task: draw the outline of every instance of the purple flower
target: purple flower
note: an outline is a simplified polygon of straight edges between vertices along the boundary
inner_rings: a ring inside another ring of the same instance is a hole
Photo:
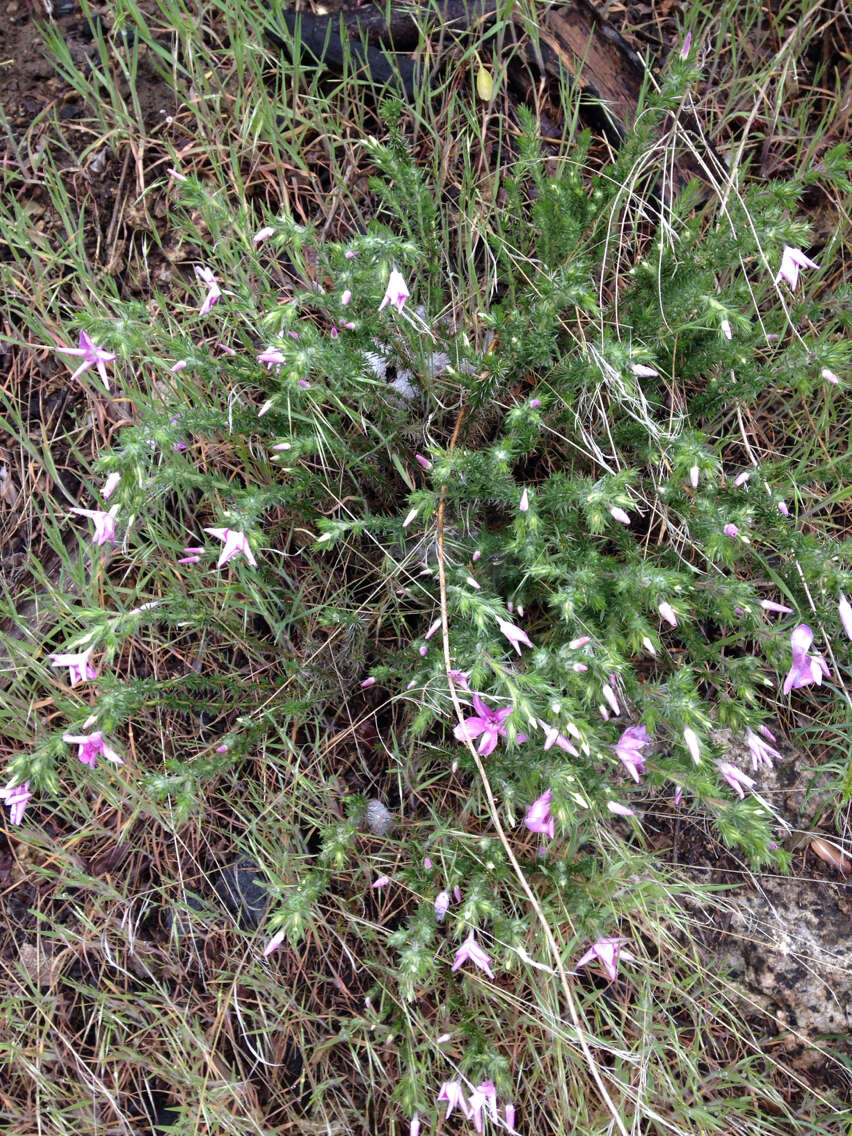
[[[471,961],[491,978],[495,977],[491,969],[491,958],[476,941],[473,929],[471,929],[467,938],[462,945],[455,953],[453,965],[451,969],[454,973],[467,961]]]
[[[806,268],[819,268],[817,264],[809,258],[799,249],[785,246],[783,250],[781,265],[774,281],[776,285],[782,278],[787,281],[792,291],[796,289],[798,283],[799,271]]]
[[[520,656],[521,650],[520,644],[533,648],[533,644],[524,630],[502,619],[498,619],[498,625],[501,632],[510,642]]]
[[[457,1080],[442,1083],[437,1099],[438,1102],[447,1102],[446,1120],[454,1110],[457,1106],[468,1120],[471,1116],[468,1105],[465,1099],[461,1081]]]
[[[450,903],[450,894],[446,889],[439,893],[434,902],[434,909],[436,920],[441,923],[446,916]]]
[[[77,653],[53,654],[48,656],[52,666],[67,666],[69,670],[69,682],[72,687],[84,682],[97,678],[98,672],[90,664],[88,659],[94,647],[89,647],[85,651]]]
[[[379,876],[371,886],[372,889],[380,889],[386,887],[390,883],[390,879],[387,875]]]
[[[625,511],[625,510],[617,506],[612,506],[609,510],[610,514],[614,520],[624,525],[630,525],[630,517]]]
[[[723,533],[730,538],[734,538],[738,536],[738,527],[732,523],[727,523],[723,528]]]
[[[432,462],[427,458],[419,454],[415,454],[415,459],[418,463],[423,469],[428,471],[432,469]]]
[[[460,741],[472,741],[481,736],[478,752],[483,756],[489,756],[496,748],[499,737],[508,737],[504,722],[512,714],[513,707],[505,707],[495,711],[486,706],[479,694],[473,693],[473,707],[477,714],[468,718],[454,728],[454,737]],[[515,736],[519,742],[526,741],[526,735],[519,733]]]
[[[785,695],[791,691],[811,684],[821,685],[823,676],[830,673],[822,656],[817,654],[813,655],[808,654],[808,650],[814,638],[814,633],[808,625],[800,624],[793,631],[791,636],[792,666],[785,679],[782,690]]]
[[[485,1081],[476,1086],[471,1093],[468,1101],[469,1115],[473,1120],[476,1133],[481,1133],[483,1122],[482,1118],[483,1108],[486,1108],[489,1115],[494,1122],[498,1122],[496,1095],[496,1087],[493,1082]]]
[[[106,543],[115,543],[115,518],[119,509],[119,505],[113,505],[109,511],[95,510],[90,510],[74,507],[69,512],[90,518],[94,523],[94,531],[92,543],[98,546],[102,546]]]
[[[507,1103],[505,1107],[506,1125],[510,1132],[514,1132],[514,1127],[516,1116],[516,1111],[514,1105],[511,1103]]]
[[[278,349],[273,347],[269,347],[256,356],[257,361],[266,365],[268,370],[275,368],[276,372],[280,369],[280,366],[286,362],[285,355]]]
[[[700,764],[700,745],[698,737],[695,731],[691,727],[687,726],[683,730],[683,737],[686,747],[696,764]]]
[[[96,731],[87,735],[63,735],[63,739],[66,743],[78,745],[78,758],[83,763],[95,769],[98,756],[102,756],[115,764],[123,765],[124,761],[113,749],[104,742],[102,731]]]
[[[200,315],[206,315],[218,302],[221,297],[221,291],[215,276],[212,270],[203,266],[196,266],[194,270],[196,275],[202,282],[208,286],[208,291],[200,309]]]
[[[78,348],[61,347],[56,350],[75,356],[82,357],[83,361],[70,378],[75,379],[91,367],[95,366],[107,391],[110,390],[105,364],[113,361],[117,358],[116,354],[105,351],[96,345],[86,332],[80,331]]]
[[[221,567],[226,564],[237,554],[242,553],[252,567],[256,567],[257,563],[244,533],[226,528],[204,528],[205,532],[225,542],[216,567]]]
[[[121,474],[118,472],[112,472],[107,478],[101,491],[101,495],[104,500],[108,500],[121,480]]]
[[[627,938],[611,937],[607,937],[597,940],[581,959],[576,964],[578,968],[596,960],[600,961],[607,975],[611,981],[615,981],[617,974],[617,969],[619,958],[629,961],[637,961],[633,954],[623,949],[623,944],[627,942]]]
[[[736,792],[740,799],[744,799],[744,787],[750,789],[754,786],[755,782],[753,778],[749,777],[735,766],[728,762],[720,761],[716,763],[718,771],[719,771],[732,789]]]
[[[751,756],[753,769],[757,769],[764,763],[768,768],[772,768],[773,758],[781,759],[781,754],[749,728],[746,732],[746,739]]]
[[[553,816],[551,815],[552,791],[549,789],[544,793],[529,807],[523,823],[531,832],[544,834],[553,840],[555,833],[555,824]]]
[[[542,404],[542,400],[538,398],[534,398],[530,400],[529,405],[531,409],[536,409],[540,408]]]
[[[15,786],[10,786],[0,789],[0,798],[10,810],[10,824],[17,825],[21,823],[27,805],[32,795],[29,780]]]
[[[685,37],[679,53],[682,60],[688,59],[690,53],[692,42],[692,33],[690,30]]]
[[[678,622],[676,614],[671,604],[666,601],[663,601],[658,604],[658,611],[661,617],[673,627],[678,627]]]
[[[647,729],[644,725],[630,726],[624,730],[616,746],[617,757],[622,761],[631,777],[639,784],[640,776],[644,771],[644,760],[640,751],[650,744],[650,738]]]
[[[447,673],[457,687],[466,692],[470,692],[469,682],[470,674],[457,669],[450,669]]]
[[[405,280],[395,266],[390,274],[385,294],[379,306],[379,312],[389,304],[393,305],[400,314],[406,302],[410,295]]]
[[[848,638],[852,639],[852,607],[845,595],[841,591],[839,599],[838,610],[842,625]]]

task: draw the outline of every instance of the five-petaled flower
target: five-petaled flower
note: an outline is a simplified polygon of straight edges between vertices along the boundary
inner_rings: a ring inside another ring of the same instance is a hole
[[[394,266],[390,274],[385,294],[379,306],[379,311],[383,310],[389,304],[394,306],[400,314],[410,294],[405,281],[398,269]]]
[[[216,528],[211,527],[203,529],[206,533],[225,542],[216,567],[221,567],[226,564],[235,556],[240,553],[244,555],[249,564],[253,567],[257,567],[257,562],[252,552],[247,538],[244,533],[228,528]]]
[[[195,266],[195,275],[208,287],[208,291],[200,309],[199,315],[206,315],[218,302],[221,297],[221,292],[216,277],[211,269],[203,266]]]
[[[89,518],[94,522],[94,533],[92,539],[92,543],[99,546],[115,542],[115,518],[120,506],[115,504],[108,511],[98,510],[90,510],[77,507],[72,508],[69,512]]]
[[[781,754],[749,728],[746,732],[746,740],[751,756],[753,769],[758,769],[761,764],[765,764],[768,768],[772,768],[773,758],[780,759]]]
[[[551,811],[553,792],[549,789],[530,806],[524,819],[524,824],[531,832],[544,834],[553,840],[555,833],[555,823]]]
[[[27,805],[32,795],[30,788],[30,783],[26,781],[18,785],[10,786],[0,789],[0,798],[10,810],[10,824],[17,825],[21,823]]]
[[[116,354],[108,352],[97,346],[86,332],[80,331],[78,348],[64,347],[57,348],[58,351],[80,357],[84,360],[70,378],[75,379],[91,367],[95,366],[107,391],[110,390],[105,364],[113,361],[117,358]]]
[[[486,706],[479,694],[473,693],[473,707],[477,714],[467,718],[454,728],[454,737],[460,741],[472,741],[481,736],[478,751],[482,756],[489,756],[496,748],[499,737],[507,737],[507,731],[504,723],[511,714],[514,707],[505,707],[498,710],[493,710]],[[526,742],[526,735],[519,733],[515,736],[518,742]]]
[[[785,246],[783,250],[781,265],[774,281],[776,285],[782,278],[786,280],[792,290],[796,290],[800,270],[806,268],[818,268],[819,266],[799,249]]]
[[[69,670],[69,682],[72,687],[84,682],[97,678],[98,673],[89,662],[89,657],[94,647],[89,647],[85,651],[76,653],[52,654],[48,656],[52,667],[67,666]]]
[[[814,639],[814,632],[808,625],[800,624],[793,631],[791,636],[792,666],[785,679],[782,689],[784,694],[796,689],[812,684],[820,685],[824,676],[830,675],[829,668],[820,654],[811,655],[807,652]]]
[[[98,756],[102,756],[115,764],[123,765],[124,761],[111,747],[104,742],[102,731],[96,731],[87,735],[63,735],[63,739],[66,743],[78,745],[78,757],[81,762],[94,769]]]
[[[615,981],[617,974],[617,967],[620,958],[627,961],[637,961],[635,956],[628,951],[623,949],[623,944],[627,942],[627,938],[613,937],[607,937],[597,940],[576,964],[578,968],[596,960],[600,961],[607,975],[611,981]]]
[[[647,728],[643,725],[629,727],[623,731],[616,746],[617,757],[622,761],[631,777],[638,783],[645,768],[641,751],[651,743]]]
[[[716,762],[718,770],[732,789],[736,792],[740,799],[744,799],[744,787],[750,789],[754,786],[755,782],[753,778],[749,777],[738,768],[730,763],[723,761]]]
[[[491,958],[477,942],[472,928],[467,938],[461,946],[455,953],[453,965],[451,969],[454,973],[468,960],[472,962],[490,978],[495,977],[491,967]]]
[[[465,1098],[461,1080],[447,1081],[442,1084],[437,1097],[437,1102],[447,1102],[447,1108],[445,1119],[449,1118],[454,1108],[458,1107],[465,1117],[469,1119],[470,1115],[469,1107]]]

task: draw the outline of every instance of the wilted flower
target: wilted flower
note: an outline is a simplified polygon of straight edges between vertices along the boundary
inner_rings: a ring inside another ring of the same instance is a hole
[[[80,331],[78,348],[62,347],[57,348],[58,351],[76,356],[82,357],[83,361],[70,378],[75,379],[91,367],[95,366],[107,391],[110,390],[105,364],[113,361],[117,358],[116,354],[105,351],[96,345],[86,332]]]
[[[520,643],[531,648],[534,646],[527,634],[523,629],[504,620],[498,618],[498,625],[501,632],[510,642],[520,656],[521,650]]]
[[[468,1105],[465,1099],[461,1081],[457,1080],[442,1083],[437,1099],[438,1102],[447,1102],[447,1108],[445,1119],[449,1117],[454,1108],[458,1107],[468,1120],[471,1116]]]
[[[474,1088],[468,1099],[469,1115],[473,1121],[476,1133],[482,1133],[482,1118],[483,1108],[487,1109],[489,1115],[493,1121],[498,1122],[496,1095],[496,1086],[490,1081],[480,1083]]]
[[[257,567],[257,562],[252,552],[247,538],[244,533],[226,528],[218,528],[208,527],[203,530],[210,535],[223,541],[224,545],[216,567],[221,567],[226,564],[235,556],[240,553],[244,555],[248,563],[253,567]]]
[[[119,509],[120,505],[113,505],[109,511],[95,510],[89,510],[75,507],[70,509],[72,513],[90,518],[94,523],[94,533],[92,539],[92,543],[98,546],[115,542],[115,518]]]
[[[782,689],[785,695],[792,689],[797,689],[812,684],[821,685],[823,677],[829,675],[829,668],[820,654],[811,655],[807,652],[814,638],[814,633],[808,625],[800,624],[793,631],[791,636],[792,666],[785,679]]]
[[[395,266],[390,274],[385,294],[379,306],[379,312],[389,304],[393,305],[400,314],[406,302],[410,295],[405,280]]]
[[[624,730],[616,746],[616,754],[624,764],[631,777],[639,784],[640,775],[644,772],[644,761],[640,751],[650,744],[650,739],[647,729],[644,725],[630,726]]]
[[[218,302],[221,297],[221,292],[216,278],[212,270],[203,266],[195,266],[194,270],[197,277],[208,287],[208,291],[202,304],[199,314],[206,315]]]
[[[495,750],[499,737],[507,737],[507,731],[504,722],[512,714],[513,707],[505,707],[495,711],[486,706],[479,694],[473,693],[473,707],[477,714],[468,718],[454,728],[454,737],[460,741],[472,741],[481,735],[478,751],[482,756],[487,756]],[[519,742],[526,741],[526,735],[519,733],[515,736]]]
[[[104,742],[102,731],[96,731],[87,735],[63,735],[63,739],[66,743],[78,745],[78,757],[81,762],[95,769],[98,756],[102,756],[115,764],[123,765],[124,761],[113,749]]]
[[[616,978],[619,958],[629,961],[637,961],[633,954],[623,949],[623,944],[627,942],[627,938],[607,937],[596,941],[581,959],[576,964],[578,968],[596,960],[600,961],[608,977],[613,982]]]
[[[462,945],[455,953],[453,965],[451,969],[454,973],[467,961],[471,961],[489,977],[493,979],[494,975],[491,969],[491,958],[477,942],[472,928],[467,938]]]
[[[555,833],[555,822],[550,810],[553,796],[552,792],[549,788],[545,793],[540,796],[529,808],[524,820],[525,826],[534,833],[541,833],[553,840]]]
[[[90,664],[88,659],[94,647],[89,647],[85,651],[77,653],[53,654],[48,656],[52,666],[67,666],[69,670],[69,683],[73,688],[80,683],[97,678],[97,671]]]
[[[765,764],[768,768],[772,767],[773,758],[781,759],[781,754],[749,728],[746,732],[746,740],[751,756],[753,769],[758,769],[761,764]]]
[[[750,789],[755,785],[754,779],[748,776],[735,766],[730,763],[723,761],[717,763],[717,768],[731,788],[736,792],[740,799],[744,799],[744,787]]]
[[[30,783],[27,781],[15,786],[10,786],[0,789],[0,798],[10,811],[9,819],[11,824],[16,825],[20,824],[27,805],[32,795],[30,788]]]
[[[808,268],[819,268],[817,264],[809,258],[799,249],[785,246],[783,250],[781,265],[774,281],[776,285],[782,278],[786,280],[792,290],[796,290],[800,269]]]

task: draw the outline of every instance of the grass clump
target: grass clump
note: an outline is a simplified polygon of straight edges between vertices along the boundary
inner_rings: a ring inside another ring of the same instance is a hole
[[[838,728],[846,716],[848,551],[814,515],[817,502],[844,491],[841,456],[816,463],[794,446],[760,453],[746,426],[772,392],[778,406],[833,417],[849,362],[839,298],[826,285],[831,246],[794,286],[789,260],[809,244],[795,206],[807,180],[722,186],[699,214],[691,192],[670,201],[645,155],[697,76],[690,60],[675,58],[618,156],[602,161],[581,132],[556,157],[544,149],[535,117],[521,108],[487,172],[470,160],[482,125],[458,91],[446,99],[458,139],[451,158],[462,190],[447,202],[438,170],[417,149],[437,126],[431,112],[385,97],[375,118],[293,83],[286,125],[276,124],[258,48],[238,51],[229,74],[211,73],[194,29],[170,13],[180,81],[198,81],[192,115],[208,114],[197,164],[174,151],[160,187],[185,270],[140,299],[96,275],[72,237],[32,279],[47,302],[37,316],[20,287],[24,221],[11,207],[3,218],[7,304],[19,338],[52,360],[79,341],[84,364],[72,425],[43,454],[79,515],[43,494],[43,543],[52,558],[51,618],[9,648],[17,663],[1,713],[9,745],[8,794],[32,793],[22,826],[39,826],[72,900],[50,893],[37,939],[56,977],[66,950],[75,956],[63,987],[73,1003],[34,1009],[65,1046],[41,1055],[34,1102],[71,1132],[82,1104],[49,1069],[73,1059],[80,1084],[124,1118],[172,1102],[185,1126],[258,1133],[270,1124],[352,1131],[435,1130],[449,1106],[493,1130],[806,1133],[837,1132],[838,1105],[762,1051],[730,988],[707,974],[678,878],[651,853],[646,824],[671,796],[753,866],[786,869],[788,824],[729,757],[721,728],[748,739],[754,765],[771,760],[779,687]],[[246,155],[265,138],[266,159],[321,146],[346,223],[311,222],[279,184],[270,210]],[[217,924],[217,879],[238,852],[275,900],[260,928],[239,909]],[[215,140],[211,83],[218,99],[258,99],[229,152]],[[18,1101],[27,1095],[29,1011],[16,1010],[9,1067]],[[102,857],[124,847],[136,896],[91,887]],[[818,174],[831,187],[848,177],[847,151],[838,146]],[[247,14],[227,9],[216,33],[244,46]],[[125,108],[103,112],[120,135],[145,125]],[[22,401],[6,395],[8,422],[26,434]],[[279,94],[298,69],[276,73]]]

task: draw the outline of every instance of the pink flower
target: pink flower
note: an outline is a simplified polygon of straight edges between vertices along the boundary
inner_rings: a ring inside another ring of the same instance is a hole
[[[524,630],[502,619],[498,619],[498,625],[501,632],[510,642],[520,656],[521,652],[520,644],[533,648],[533,644]]]
[[[610,514],[614,520],[624,525],[630,525],[630,517],[621,507],[613,506],[609,510]]]
[[[683,730],[683,737],[685,745],[695,764],[700,764],[700,743],[696,733],[691,727],[687,726]]]
[[[124,761],[115,751],[104,742],[102,731],[96,731],[90,734],[77,736],[73,735],[63,735],[63,739],[66,743],[78,745],[78,757],[81,762],[95,769],[98,756],[102,756],[115,764],[123,765]]]
[[[115,532],[114,521],[120,506],[114,504],[109,511],[91,510],[73,507],[69,512],[90,518],[94,523],[94,531],[92,543],[98,546],[102,546],[106,543],[115,543]]]
[[[402,526],[403,528],[407,528],[414,520],[418,514],[418,508],[412,508],[408,513],[403,521]]]
[[[204,528],[205,532],[214,537],[223,541],[224,545],[216,567],[221,567],[226,564],[237,554],[242,553],[252,567],[256,567],[257,563],[244,533],[226,528]]]
[[[285,936],[284,930],[279,930],[269,941],[263,951],[263,957],[268,957],[273,951],[279,947],[284,940]]]
[[[791,614],[793,609],[770,600],[764,600],[760,602],[761,608],[767,611],[785,614]]]
[[[442,922],[446,915],[450,904],[450,893],[444,890],[439,893],[434,902],[434,908],[435,916],[438,922]]]
[[[746,732],[746,739],[751,755],[753,769],[758,769],[761,764],[765,764],[768,768],[772,768],[773,758],[781,759],[781,754],[749,728]]]
[[[421,1127],[421,1123],[419,1118],[419,1114],[415,1112],[412,1117],[409,1130],[409,1136],[420,1136]]]
[[[178,361],[169,368],[170,373],[178,373],[187,367],[189,360],[183,359]]]
[[[10,824],[17,825],[21,823],[27,805],[32,795],[29,780],[15,786],[10,786],[0,789],[0,798],[10,810]]]
[[[352,293],[350,289],[345,289],[341,296],[341,306],[348,306],[352,298]]]
[[[268,225],[261,228],[253,237],[253,243],[258,244],[267,239],[274,234],[274,228]]]
[[[507,738],[507,732],[504,722],[512,713],[513,707],[505,707],[495,711],[486,706],[479,694],[473,693],[473,706],[477,714],[468,718],[454,727],[454,737],[460,741],[472,741],[481,736],[478,752],[483,756],[489,756],[496,748],[499,737]],[[526,735],[519,733],[515,736],[520,743],[526,741]]]
[[[451,969],[454,973],[467,961],[471,961],[489,977],[495,978],[490,966],[492,959],[476,941],[473,929],[471,929],[467,938],[459,949],[455,952],[454,963]]]
[[[819,268],[817,264],[809,258],[799,249],[785,246],[783,250],[781,265],[774,281],[776,285],[782,278],[787,281],[792,291],[796,289],[798,283],[799,271],[806,268]]]
[[[529,507],[529,497],[527,488],[524,488],[521,497],[519,505],[519,511],[524,512],[528,511]]]
[[[529,405],[531,409],[536,409],[540,408],[542,404],[542,400],[539,398],[534,398],[530,400]]]
[[[433,463],[427,458],[419,454],[415,454],[415,459],[424,470],[428,471],[432,469]]]
[[[679,53],[681,59],[684,60],[688,59],[690,53],[692,42],[692,33],[690,30],[685,37]]]
[[[754,779],[748,776],[735,766],[727,762],[720,761],[716,763],[718,770],[732,789],[736,792],[740,799],[744,799],[744,787],[751,789],[755,783]]]
[[[628,951],[624,950],[622,945],[628,941],[626,938],[612,937],[608,937],[597,940],[577,964],[577,969],[599,959],[610,981],[615,981],[617,974],[617,969],[619,958],[629,961],[637,961],[634,955]]]
[[[488,1114],[494,1122],[498,1122],[496,1095],[496,1086],[490,1081],[480,1083],[474,1088],[468,1099],[469,1115],[473,1120],[475,1131],[481,1134],[483,1122],[482,1118],[483,1108],[487,1109]]]
[[[69,670],[69,682],[72,687],[84,682],[97,678],[98,672],[90,664],[88,659],[94,647],[89,647],[85,651],[77,653],[53,654],[48,656],[52,666],[67,666]]]
[[[384,875],[377,878],[371,886],[372,889],[380,889],[386,887],[390,882],[390,877]]]
[[[661,617],[673,627],[678,627],[678,622],[676,614],[671,604],[666,601],[663,601],[658,604],[658,611]]]
[[[653,367],[640,363],[631,363],[630,366],[632,373],[638,377],[653,377],[659,374],[658,370]]]
[[[375,685],[376,681],[377,681],[375,677],[370,676],[361,682],[360,685],[362,689],[365,689]]]
[[[523,823],[531,832],[544,834],[553,840],[555,833],[555,822],[550,810],[552,801],[552,791],[549,789],[544,793],[529,807]]]
[[[821,378],[825,381],[833,385],[839,385],[840,381],[839,378],[835,372],[828,368],[821,368]]]
[[[545,732],[544,750],[547,751],[555,745],[559,748],[570,753],[574,756],[579,756],[579,752],[571,742],[559,732],[557,728],[547,723],[542,720],[538,720],[538,724]]]
[[[121,474],[118,472],[112,472],[107,478],[101,491],[101,495],[104,500],[108,500],[121,480]]]
[[[256,356],[257,361],[266,365],[267,369],[271,371],[274,367],[277,372],[281,365],[285,363],[286,359],[282,352],[278,349],[273,347],[269,347]]]
[[[723,528],[723,533],[727,536],[731,538],[737,537],[739,531],[737,526],[732,523],[727,523]]]
[[[615,692],[610,684],[602,684],[602,692],[603,696],[615,716],[619,716],[621,712],[620,707]],[[610,681],[612,684],[613,678],[612,675]]]
[[[844,594],[840,592],[838,610],[842,625],[848,638],[852,640],[852,606]]]
[[[822,656],[817,654],[813,655],[808,654],[808,650],[814,638],[814,633],[808,625],[800,624],[793,631],[791,636],[792,666],[785,679],[782,690],[785,695],[791,690],[814,684],[821,685],[823,677],[829,675],[829,670]]]
[[[789,517],[789,509],[787,505],[784,501],[779,501],[777,507],[779,512],[785,517]]]
[[[70,378],[75,379],[91,367],[95,366],[107,391],[110,390],[105,364],[113,361],[117,358],[116,354],[104,351],[96,345],[86,332],[80,331],[78,348],[62,347],[55,349],[74,356],[82,357],[83,361]]]
[[[212,270],[203,266],[195,266],[194,270],[196,275],[202,282],[208,286],[208,291],[200,309],[200,314],[205,315],[216,305],[221,297],[221,291],[215,276]]]
[[[514,1105],[511,1103],[507,1103],[505,1107],[506,1125],[510,1132],[514,1132],[514,1127],[516,1116],[516,1111]]]
[[[470,1119],[470,1111],[465,1099],[461,1081],[457,1080],[442,1083],[437,1099],[438,1102],[447,1102],[447,1109],[444,1119],[448,1119],[454,1108],[458,1107],[467,1119]]]
[[[395,266],[390,274],[385,294],[379,306],[379,312],[389,304],[393,305],[400,314],[410,294],[405,281]]]
[[[184,556],[176,561],[179,564],[190,564],[199,562],[204,551],[202,547],[194,546],[187,546],[183,548]]]
[[[740,487],[748,481],[750,477],[750,471],[745,470],[739,473],[733,481],[733,485],[736,487]]]
[[[452,680],[455,686],[466,692],[470,692],[469,682],[470,674],[457,669],[450,669],[447,673]]]
[[[641,750],[650,744],[650,738],[646,726],[641,725],[631,726],[624,730],[616,746],[616,754],[623,763],[631,777],[638,783],[645,768]]]
[[[635,811],[615,801],[607,801],[607,808],[613,814],[626,817],[635,815]]]

